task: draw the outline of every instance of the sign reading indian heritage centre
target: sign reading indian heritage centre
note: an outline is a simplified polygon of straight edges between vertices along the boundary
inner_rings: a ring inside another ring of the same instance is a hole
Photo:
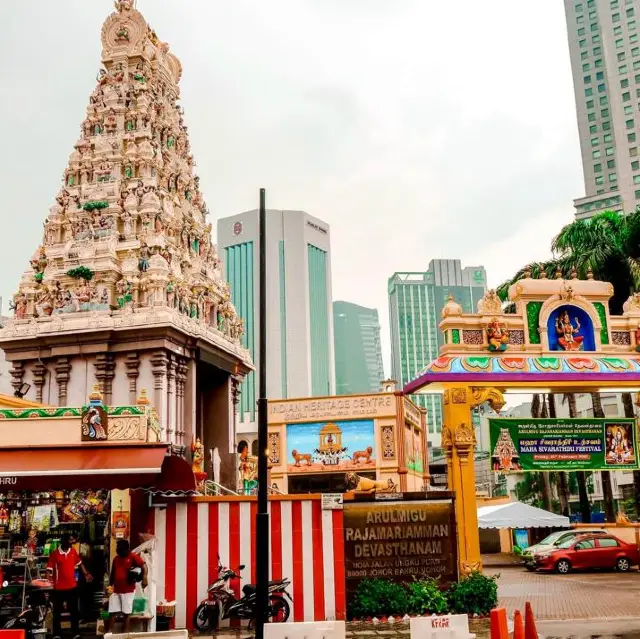
[[[457,580],[456,535],[454,507],[451,499],[408,501],[392,503],[372,502],[357,502],[345,503],[343,508],[344,520],[346,586],[348,597],[354,594],[361,580],[380,578],[398,582],[409,581],[415,578],[439,578],[441,585]]]
[[[537,471],[561,471],[635,469],[639,468],[637,440],[634,420],[621,418],[563,419],[514,419],[498,418],[489,420],[491,447],[491,463],[493,471],[508,472]]]

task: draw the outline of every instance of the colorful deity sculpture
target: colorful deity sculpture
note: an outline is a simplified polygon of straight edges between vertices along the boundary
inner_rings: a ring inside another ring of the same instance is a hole
[[[556,320],[555,326],[558,337],[558,343],[561,349],[565,351],[574,351],[581,350],[583,345],[584,337],[578,335],[581,327],[580,323],[577,317],[575,319],[575,328],[571,322],[568,311],[564,309]]]
[[[250,495],[255,493],[258,485],[257,478],[257,459],[249,454],[248,446],[245,442],[239,452],[240,490],[246,495]]]
[[[499,351],[501,352],[507,350],[509,341],[509,333],[503,324],[499,321],[497,317],[493,317],[487,327],[487,335],[489,346],[489,350],[493,352]]]

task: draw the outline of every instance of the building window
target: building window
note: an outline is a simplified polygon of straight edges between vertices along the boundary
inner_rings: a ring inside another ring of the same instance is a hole
[[[581,13],[584,11],[583,6],[582,4],[576,4],[574,8],[575,13]]]
[[[602,109],[601,112],[601,117],[604,118],[608,118],[609,116],[609,109]]]
[[[614,28],[614,36],[617,36],[622,35],[622,27],[620,26],[618,26]]]
[[[593,32],[597,32],[598,30],[598,24],[596,23],[592,23],[590,26],[590,30]]]
[[[584,27],[580,27],[577,31],[577,35],[580,36],[584,36],[586,32],[586,30]]]
[[[615,151],[613,147],[609,147],[605,149],[605,152],[606,156],[613,156]]]
[[[612,0],[610,4],[610,7],[613,11],[613,9],[617,9],[619,5],[618,0]]]
[[[602,123],[602,127],[603,131],[607,131],[610,130],[610,122],[608,121]]]
[[[598,163],[599,164],[594,164],[593,167],[594,173],[598,173],[602,172],[602,165]]]
[[[635,193],[635,195],[636,199],[640,199],[640,190],[636,190]]]
[[[624,44],[624,39],[620,38],[615,40],[615,45],[617,49],[623,48]]]
[[[583,63],[582,68],[583,72],[588,72],[590,68],[590,64],[588,62],[584,64]]]
[[[592,151],[592,157],[593,159],[597,159],[601,157],[601,151],[599,150],[596,150]]]
[[[612,142],[612,135],[610,134],[606,134],[604,137],[604,142],[607,143]]]
[[[588,121],[590,122],[594,122],[596,119],[596,115],[594,112],[590,112],[588,115]]]
[[[612,22],[616,23],[619,22],[620,22],[621,18],[620,13],[613,13],[612,16]]]
[[[601,47],[595,47],[593,50],[593,55],[596,56],[600,56],[602,52],[602,51]]]
[[[611,169],[615,168],[615,160],[608,160],[607,162],[607,166],[610,170]]]
[[[599,84],[597,88],[598,88],[598,92],[603,93],[606,91],[606,87],[605,84]]]
[[[592,37],[592,43],[599,43],[600,41],[600,35],[598,34],[594,34]]]
[[[640,184],[640,175],[634,175],[633,178],[633,183],[636,184]]]
[[[592,100],[588,100],[586,103],[587,110],[588,109],[593,109],[594,107],[594,101]]]
[[[630,92],[625,92],[623,93],[622,94],[622,100],[625,102],[630,101],[631,97]]]
[[[604,78],[604,73],[602,72],[597,72],[596,75],[596,79],[599,80],[603,80]]]
[[[634,127],[634,121],[633,119],[629,119],[625,122],[627,130],[628,129],[633,129]]]
[[[629,43],[632,44],[636,44],[638,41],[638,36],[637,34],[633,34],[629,36]]]
[[[591,139],[591,146],[594,147],[599,145],[599,139],[598,137],[594,137],[592,138]]]
[[[585,84],[590,84],[591,82],[591,76],[589,75],[587,75],[583,77],[583,80]]]
[[[629,153],[630,157],[637,157],[638,153],[638,151],[637,147],[630,147],[629,149]]]
[[[593,91],[592,87],[587,87],[585,90],[585,96],[588,97],[593,95]]]
[[[631,162],[631,168],[633,171],[637,171],[640,170],[640,161],[636,161],[638,160]]]
[[[614,173],[610,174],[609,174],[608,178],[609,182],[616,182],[617,180],[617,175]]]
[[[619,66],[619,74],[623,75],[627,73],[628,71],[628,66],[625,64]]]
[[[631,49],[631,53],[633,57],[638,57],[640,54],[640,49],[639,47],[635,47]]]
[[[633,31],[636,30],[636,21],[634,20],[632,20],[628,22],[627,27],[629,31]]]
[[[597,68],[602,68],[603,64],[603,63],[602,59],[598,59],[594,61],[594,66]]]
[[[627,88],[629,85],[629,80],[625,78],[626,79],[621,80],[620,85],[621,83],[621,88]]]
[[[632,8],[630,8],[626,10],[626,14],[627,18],[630,18],[634,16],[634,9]]]
[[[598,132],[598,128],[597,125],[592,125],[589,130],[591,134],[594,134]]]
[[[635,132],[627,135],[628,141],[630,143],[634,143],[636,140],[636,134]]]
[[[627,115],[631,115],[633,111],[633,107],[632,105],[628,105],[624,107],[624,114]]]
[[[595,184],[598,185],[603,185],[604,183],[604,177],[602,176],[596,176],[595,179]]]

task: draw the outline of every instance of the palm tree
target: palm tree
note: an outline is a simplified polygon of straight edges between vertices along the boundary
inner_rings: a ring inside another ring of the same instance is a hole
[[[576,474],[579,498],[581,517],[583,523],[591,523],[591,505],[589,500],[586,482],[586,475],[584,471],[578,471]],[[570,418],[576,418],[578,413],[576,397],[574,393],[567,393],[564,397],[568,405],[569,413]]]
[[[610,471],[602,471],[601,474],[602,481],[604,506],[606,521],[611,522],[615,522],[615,514],[613,497]],[[599,393],[591,393],[594,417],[599,418],[604,418],[605,415],[601,400]]]

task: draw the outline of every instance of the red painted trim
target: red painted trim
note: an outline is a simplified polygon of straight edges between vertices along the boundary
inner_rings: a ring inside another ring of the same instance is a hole
[[[311,502],[312,514],[312,540],[314,592],[314,620],[325,620],[324,584],[323,542],[322,525],[322,508],[320,502]]]
[[[210,585],[217,579],[218,573],[219,531],[218,533],[219,517],[219,505],[216,503],[210,503],[208,506],[209,532],[208,559],[208,580]]]
[[[198,504],[189,502],[187,505],[187,528],[186,557],[186,605],[187,615],[186,624],[188,629],[192,630],[192,616],[188,612],[195,609],[198,604],[197,579],[198,573]]]
[[[294,621],[299,622],[304,621],[304,585],[303,581],[304,577],[303,554],[302,509],[302,505],[300,501],[292,503],[292,544],[293,566],[293,589],[294,611]],[[308,567],[309,570],[313,570],[313,567]]]
[[[282,570],[282,541],[281,518],[281,502],[271,502],[271,515],[270,519],[271,529],[271,552],[272,580],[283,579]]]
[[[251,541],[251,583],[255,584],[257,581],[257,575],[256,558],[257,554],[256,533],[257,502],[252,502],[250,505],[250,519]]]
[[[346,620],[346,581],[344,559],[343,515],[342,511],[335,510],[332,512],[333,520],[333,536],[334,568],[335,593],[336,613],[336,620]]]
[[[177,512],[175,504],[166,509],[166,540],[165,563],[165,601],[174,601],[176,597],[176,545],[177,527],[176,518]],[[172,619],[170,623],[172,630],[175,626],[175,619]]]
[[[233,570],[237,570],[240,564],[240,502],[229,503],[229,568]],[[236,597],[240,597],[240,580],[234,580],[231,585]]]

